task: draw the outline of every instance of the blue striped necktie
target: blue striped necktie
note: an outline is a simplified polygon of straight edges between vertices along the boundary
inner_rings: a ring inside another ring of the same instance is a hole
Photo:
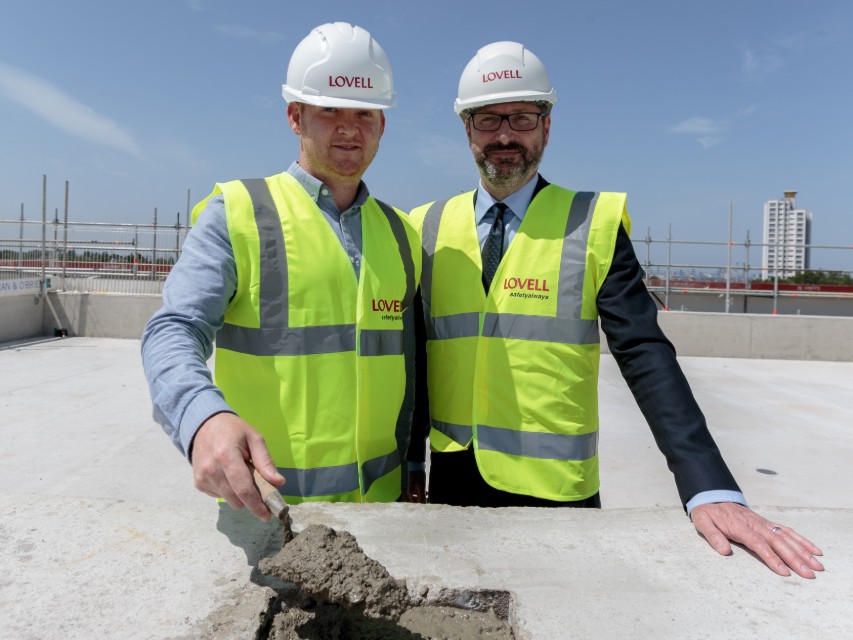
[[[482,252],[483,275],[482,277],[484,289],[488,293],[492,281],[499,265],[503,252],[505,226],[504,221],[504,215],[508,208],[504,203],[496,203],[488,210],[486,215],[494,214],[494,221],[484,244]]]

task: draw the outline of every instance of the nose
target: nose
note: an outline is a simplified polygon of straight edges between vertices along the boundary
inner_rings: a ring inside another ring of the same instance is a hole
[[[507,141],[513,136],[514,132],[511,128],[507,119],[503,119],[500,124],[499,128],[495,131],[495,135],[502,141]]]
[[[342,113],[337,122],[336,128],[339,133],[346,135],[354,135],[358,132],[357,120],[355,116],[347,113]]]

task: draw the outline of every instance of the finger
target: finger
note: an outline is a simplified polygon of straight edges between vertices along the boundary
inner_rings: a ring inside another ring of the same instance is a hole
[[[196,489],[212,497],[224,499],[234,509],[242,508],[243,504],[232,490],[222,469],[217,462],[215,458],[196,455],[193,461],[193,471],[194,485]]]
[[[281,486],[285,484],[285,479],[278,470],[271,456],[263,438],[260,435],[248,437],[249,455],[253,465],[267,481],[276,486]]]
[[[229,488],[234,494],[236,499],[254,515],[264,521],[270,521],[271,513],[264,503],[259,491],[253,480],[250,465],[241,460],[239,464],[230,465],[226,470],[226,476]]]
[[[811,579],[815,577],[814,570],[821,570],[817,566],[823,567],[794,538],[788,535],[783,527],[777,525],[765,530],[761,530],[758,535],[746,537],[741,541],[751,550],[772,570],[782,576],[790,576],[792,570],[801,577]],[[816,562],[818,566],[811,565]]]
[[[195,487],[200,491],[214,498],[220,498],[225,500],[231,508],[236,510],[240,509],[244,506],[242,502],[231,489],[223,474],[205,474],[200,472],[195,475]]]
[[[800,576],[804,578],[812,579],[816,576],[813,572],[825,570],[823,566],[811,553],[809,548],[815,545],[804,546],[801,541],[805,539],[791,529],[776,526],[772,529],[769,538],[769,543],[777,554],[787,566]]]
[[[744,541],[743,544],[752,551],[773,571],[779,575],[787,577],[791,575],[788,563],[778,554],[774,550],[768,542],[760,538],[757,540]],[[786,543],[777,540],[774,545],[785,555],[790,557],[790,550],[783,550]]]
[[[781,525],[781,529],[795,540],[807,550],[809,554],[820,556],[823,555],[822,551],[816,545],[793,529]]]
[[[783,541],[778,535],[782,527],[773,527],[772,523],[752,512],[742,512],[742,517],[731,520],[727,525],[726,535],[732,541],[741,544],[758,556],[760,560],[778,575],[786,577],[791,575],[788,563],[775,551],[774,547],[790,557],[791,551],[787,546],[787,542]]]
[[[719,554],[724,556],[728,556],[732,554],[732,548],[727,536],[721,532],[713,522],[713,520],[704,513],[701,512],[697,513],[694,509],[693,520],[694,525],[697,530],[706,540],[711,547]]]

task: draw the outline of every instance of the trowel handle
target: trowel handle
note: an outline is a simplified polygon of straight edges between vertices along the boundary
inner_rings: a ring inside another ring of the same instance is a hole
[[[254,482],[257,486],[263,500],[265,504],[273,515],[277,517],[284,507],[284,502],[277,488],[264,479],[262,475],[254,468],[253,473]]]

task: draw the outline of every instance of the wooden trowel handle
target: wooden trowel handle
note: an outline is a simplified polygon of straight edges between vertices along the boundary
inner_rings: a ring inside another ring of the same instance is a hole
[[[284,503],[278,489],[263,478],[263,476],[254,468],[253,473],[254,482],[257,486],[261,496],[265,504],[273,515],[277,517],[284,507]]]

